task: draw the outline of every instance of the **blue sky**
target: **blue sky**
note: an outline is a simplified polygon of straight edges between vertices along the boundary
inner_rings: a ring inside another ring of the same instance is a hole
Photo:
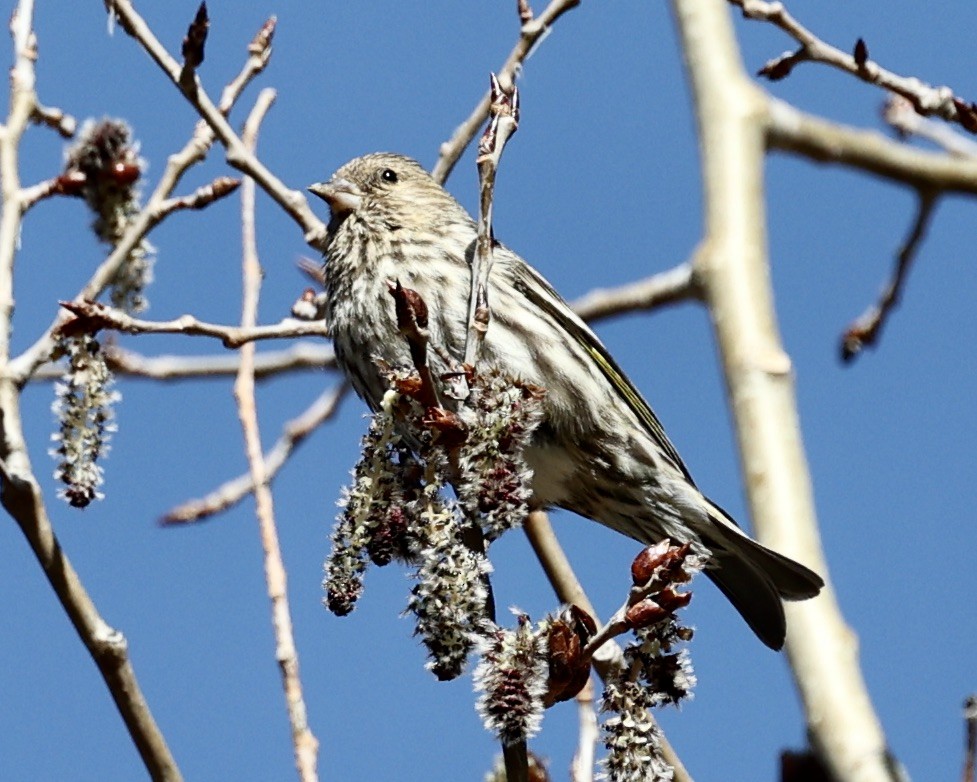
[[[973,690],[977,635],[974,502],[977,370],[972,204],[959,197],[941,202],[902,303],[876,349],[846,368],[837,359],[837,337],[877,294],[915,211],[910,191],[857,174],[776,154],[768,162],[769,239],[781,330],[795,367],[801,417],[827,556],[844,613],[858,635],[865,676],[892,748],[917,778],[956,779],[962,760],[961,701]],[[173,383],[125,382],[103,501],[80,513],[52,499],[49,506],[59,538],[107,620],[125,632],[140,682],[187,780],[287,780],[294,773],[252,503],[193,529],[159,529],[153,521],[164,511],[246,469],[229,380]],[[539,268],[569,298],[668,268],[689,256],[701,233],[700,182],[689,100],[666,4],[586,3],[563,18],[527,66],[521,85],[524,121],[505,155],[497,189],[496,235]],[[267,14],[279,16],[273,62],[257,86],[276,86],[278,100],[263,127],[259,150],[266,164],[294,188],[320,180],[352,156],[376,150],[398,150],[432,166],[439,145],[469,112],[516,39],[515,3],[323,2],[236,3],[215,1],[202,80],[213,96],[238,70],[248,42]],[[409,585],[401,570],[370,571],[364,598],[352,616],[339,620],[321,609],[320,580],[340,488],[355,460],[365,407],[351,398],[334,421],[304,445],[274,485],[307,705],[325,779],[479,779],[498,749],[475,715],[469,678],[442,685],[423,669],[424,655],[401,614]],[[142,766],[95,668],[61,610],[15,524],[0,524],[0,623],[0,779],[129,780],[143,777]],[[691,651],[700,682],[694,702],[661,717],[667,733],[697,781],[774,779],[779,750],[804,745],[804,729],[784,659],[761,646],[714,588],[702,582],[686,617],[699,629]],[[130,38],[107,32],[103,3],[37,3],[40,100],[82,117],[119,116],[130,121],[149,165],[147,190],[193,129],[193,111]],[[691,305],[602,323],[598,332],[654,406],[700,486],[747,523],[735,450],[707,314]],[[977,99],[972,40],[977,11],[970,3],[942,4],[938,20],[927,5],[900,0],[887,4],[795,1],[788,7],[821,36],[845,49],[863,36],[873,59]],[[229,324],[240,317],[238,200],[232,198],[203,212],[174,215],[150,237],[159,255],[148,317],[166,319],[186,312]],[[103,257],[80,201],[59,199],[37,206],[24,226],[18,265],[14,350],[26,348]],[[579,575],[604,616],[621,601],[635,544],[577,516],[553,519]],[[258,196],[258,239],[265,274],[260,318],[277,322],[305,285],[294,261],[309,253],[298,230],[266,197]],[[803,66],[770,91],[810,111],[850,123],[877,128],[880,92],[822,67]],[[521,536],[515,533],[493,548],[497,601],[540,616],[556,602]],[[258,396],[265,445],[335,377],[309,372],[263,383]],[[39,383],[25,392],[24,413],[34,467],[53,499],[51,387]],[[565,778],[576,737],[574,707],[551,709],[533,748],[550,759],[555,779]],[[63,142],[48,130],[33,129],[23,144],[23,181],[36,182],[60,170]],[[195,4],[141,4],[157,35],[176,53]],[[736,20],[750,70],[791,45],[777,30]],[[204,339],[143,337],[122,344],[148,354],[220,354],[220,345]],[[476,175],[471,153],[459,165],[448,187],[471,210],[476,206]],[[181,193],[227,171],[219,151],[186,178]],[[239,125],[257,91],[253,86],[231,118]]]

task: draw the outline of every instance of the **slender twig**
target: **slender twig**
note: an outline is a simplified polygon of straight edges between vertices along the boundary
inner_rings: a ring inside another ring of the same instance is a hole
[[[550,524],[546,512],[536,510],[530,513],[524,527],[525,533],[556,595],[562,602],[575,605],[588,613],[598,622],[598,616],[576,575]],[[594,669],[603,681],[618,674],[624,664],[623,651],[615,641],[607,641],[594,653],[592,660]],[[663,733],[661,739],[663,756],[674,772],[674,782],[692,782],[692,777]],[[649,720],[654,718],[649,713]]]
[[[800,50],[783,54],[765,64],[758,74],[774,80],[785,78],[797,63],[816,62],[828,65],[902,96],[911,102],[917,112],[926,116],[937,116],[947,121],[957,123],[972,133],[977,132],[977,106],[956,96],[953,90],[946,86],[933,87],[914,77],[904,77],[887,70],[868,58],[868,50],[863,41],[854,47],[855,51],[851,54],[826,43],[796,20],[787,10],[782,2],[766,2],[762,0],[729,0],[730,4],[740,7],[745,18],[772,23],[800,43]]]
[[[491,118],[479,144],[479,155],[477,160],[480,188],[480,204],[476,244],[472,268],[467,334],[464,357],[464,363],[469,366],[475,366],[490,319],[489,296],[489,279],[493,261],[493,247],[494,243],[492,216],[495,181],[502,154],[508,141],[518,128],[519,118],[519,91],[514,85],[511,93],[506,93],[502,88],[495,74],[491,74]]]
[[[128,0],[106,0],[107,7],[127,33],[136,39],[207,123],[225,149],[228,163],[253,179],[302,228],[306,242],[320,250],[326,226],[313,212],[302,192],[290,189],[269,170],[246,146],[227,120],[224,114],[212,101],[200,83],[195,72],[191,72],[192,79],[184,75],[184,69],[169,53]]]
[[[222,175],[206,185],[200,187],[192,193],[184,196],[169,198],[162,202],[159,207],[159,218],[180,210],[200,210],[221,199],[233,193],[241,184],[240,180]]]
[[[74,117],[65,113],[59,108],[43,106],[37,103],[31,119],[34,123],[44,125],[53,129],[66,139],[73,138],[77,128],[77,123]]]
[[[257,340],[317,336],[328,337],[328,330],[322,321],[307,322],[289,318],[272,325],[245,327],[237,327],[200,321],[192,315],[185,315],[169,321],[152,321],[135,318],[117,308],[91,301],[61,302],[61,306],[86,322],[86,330],[110,329],[131,334],[159,334],[170,333],[217,338],[228,348],[235,348]]]
[[[588,679],[586,684],[577,695],[575,699],[578,710],[578,744],[571,765],[571,782],[593,782],[595,761],[595,751],[599,736],[598,724],[595,711],[593,679]]]
[[[13,301],[13,268],[19,241],[23,209],[19,177],[19,143],[29,122],[40,114],[35,88],[36,42],[32,28],[33,1],[20,0],[11,21],[15,62],[11,74],[11,95],[8,115],[0,131],[0,180],[4,204],[0,221],[0,431],[0,503],[19,525],[52,588],[102,676],[152,780],[181,781],[181,774],[146,702],[129,659],[126,638],[103,620],[54,533],[28,454],[22,426],[19,389],[9,370],[9,342]]]
[[[511,90],[524,61],[528,59],[549,32],[552,24],[562,15],[579,4],[581,0],[552,0],[542,13],[528,21],[523,21],[520,31],[520,37],[501,69],[497,73],[500,82],[507,91]],[[433,178],[442,184],[446,181],[458,160],[490,114],[491,92],[487,92],[476,106],[470,115],[455,131],[451,138],[440,146],[438,159],[432,171]]]
[[[240,348],[241,364],[234,389],[241,421],[265,560],[265,572],[272,609],[272,618],[276,641],[276,658],[280,667],[299,778],[304,782],[313,782],[319,778],[316,771],[318,742],[310,730],[299,674],[298,654],[295,645],[287,593],[286,574],[278,538],[268,472],[262,452],[255,398],[254,364],[255,344],[247,343]],[[255,327],[262,274],[258,258],[255,231],[255,183],[249,176],[242,187],[243,280],[242,329]],[[274,90],[265,89],[260,94],[243,130],[244,143],[250,150],[254,150],[261,121],[275,98]]]
[[[962,782],[975,782],[975,778],[977,766],[977,696],[972,695],[965,699],[963,713],[965,724],[965,754],[962,778]]]
[[[916,216],[909,233],[897,254],[895,268],[877,303],[873,304],[848,327],[841,339],[840,352],[843,361],[850,362],[860,354],[865,347],[875,345],[891,313],[900,301],[911,266],[917,255],[919,247],[924,238],[938,200],[933,192],[920,192]]]
[[[125,636],[103,619],[55,534],[44,504],[40,488],[32,474],[16,474],[8,464],[0,462],[0,501],[5,509],[18,523],[61,605],[96,665],[151,778],[171,782],[182,780],[182,775],[155,720],[140,686],[128,654],[128,645]],[[0,384],[3,411],[9,412],[13,390],[8,380]],[[9,416],[4,416],[5,438],[21,437],[19,426],[13,426]]]
[[[348,384],[343,383],[323,393],[300,415],[287,422],[279,439],[263,457],[267,481],[271,481],[286,463],[293,453],[309,435],[334,415],[340,402],[346,395],[349,389]],[[251,473],[245,473],[223,484],[201,498],[188,501],[172,509],[159,519],[162,525],[177,525],[199,522],[229,509],[253,492],[255,484]]]
[[[76,296],[75,301],[95,300],[113,279],[131,252],[165,216],[160,210],[189,168],[204,159],[214,141],[214,130],[201,120],[186,145],[177,153],[169,157],[165,170],[141,213],[135,217],[123,237]],[[34,344],[9,364],[8,373],[18,385],[23,385],[34,370],[48,359],[54,344],[52,335],[71,317],[66,311],[60,311],[54,321]],[[240,73],[224,90],[221,98],[220,111],[227,114],[243,90],[267,63],[267,55],[260,52],[257,43],[262,42],[270,54],[270,33],[268,29],[270,22],[266,22],[249,48],[249,57]],[[0,161],[3,172],[9,168],[4,161]],[[0,266],[2,266],[2,248],[0,248]],[[1,289],[0,301],[4,300]]]
[[[528,749],[525,740],[512,743],[502,743],[502,751],[506,776],[506,782],[529,782],[529,766]]]

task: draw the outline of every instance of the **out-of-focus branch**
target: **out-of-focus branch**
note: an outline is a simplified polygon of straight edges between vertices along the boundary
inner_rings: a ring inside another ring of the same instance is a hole
[[[595,709],[594,687],[592,677],[575,697],[578,710],[578,745],[571,764],[571,782],[594,782],[595,750],[599,737],[599,732]]]
[[[300,416],[286,423],[278,441],[264,456],[266,479],[269,483],[285,464],[297,447],[315,430],[334,415],[349,389],[348,384],[342,383],[318,397]],[[253,492],[255,484],[251,473],[245,473],[221,485],[204,497],[186,502],[172,509],[160,518],[160,523],[169,526],[198,522],[229,509]]]
[[[73,138],[77,128],[77,123],[74,117],[55,107],[49,107],[36,103],[31,120],[36,124],[44,125],[53,129],[64,139]]]
[[[530,513],[524,526],[525,533],[557,597],[564,603],[575,605],[585,611],[599,623],[598,615],[576,576],[570,563],[554,532],[545,512],[536,510]],[[599,647],[592,658],[593,667],[603,681],[614,675],[624,664],[622,648],[612,639]],[[674,770],[674,782],[692,782],[692,778],[663,733],[661,737],[663,757]]]
[[[106,6],[119,22],[122,28],[140,44],[207,123],[225,149],[228,163],[253,179],[303,229],[305,240],[312,246],[320,249],[326,226],[312,211],[303,193],[289,188],[261,163],[232,128],[222,111],[213,103],[200,83],[198,75],[192,69],[188,72],[169,53],[128,0],[105,0]]]
[[[228,348],[234,348],[259,340],[316,336],[328,337],[328,331],[323,321],[301,321],[289,318],[273,325],[238,327],[203,322],[191,315],[184,315],[171,321],[152,321],[135,318],[116,308],[92,301],[60,302],[63,307],[85,322],[85,330],[109,329],[131,334],[157,334],[170,333],[217,338]]]
[[[593,290],[571,303],[572,308],[583,319],[591,322],[635,311],[656,309],[671,304],[689,301],[701,301],[701,292],[694,278],[692,263],[686,262],[666,271],[655,274],[649,277],[613,288]]]
[[[212,145],[215,137],[210,127],[201,121],[197,125],[192,136],[183,149],[168,158],[166,167],[157,185],[142,211],[134,218],[125,234],[82,289],[75,297],[75,301],[95,300],[112,280],[132,251],[166,215],[165,205],[184,174],[190,167],[204,159]],[[244,88],[263,68],[270,53],[271,28],[267,21],[249,47],[249,57],[240,74],[224,89],[219,110],[225,114],[229,112]],[[37,341],[9,365],[8,372],[18,385],[23,385],[37,367],[48,359],[54,344],[53,335],[71,316],[66,312],[60,311],[54,321]],[[259,51],[260,45],[264,46],[264,53]]]
[[[265,572],[272,611],[272,619],[276,642],[275,656],[280,669],[290,724],[297,771],[302,782],[316,782],[318,743],[309,726],[299,673],[299,665],[287,595],[287,580],[278,537],[268,471],[262,453],[255,397],[254,361],[255,345],[247,342],[240,349],[241,363],[234,390],[243,431],[265,562]],[[262,273],[258,258],[255,231],[255,181],[248,177],[242,189],[243,280],[242,329],[255,328]],[[274,90],[266,89],[261,92],[244,128],[243,143],[252,154],[255,148],[260,124],[275,98]]]
[[[695,266],[714,325],[735,424],[750,508],[759,538],[774,549],[807,564],[829,580],[820,540],[808,470],[802,444],[790,360],[781,345],[773,303],[766,244],[763,181],[766,117],[771,109],[767,98],[745,75],[724,0],[672,0],[693,96],[700,140],[705,200],[705,238]],[[838,781],[892,782],[899,777],[859,669],[854,633],[846,626],[829,583],[816,599],[786,605],[788,620],[787,652],[805,707],[812,744]]]
[[[933,190],[954,193],[977,194],[977,160],[943,153],[922,150],[886,137],[879,132],[856,129],[828,121],[801,111],[782,101],[768,97],[766,111],[761,113],[766,122],[766,140],[769,148],[799,154],[818,162],[839,164],[869,172],[890,180],[907,184],[919,190]]]
[[[860,38],[851,55],[823,41],[797,21],[787,10],[782,2],[766,2],[762,0],[729,0],[730,4],[740,7],[745,18],[772,23],[800,43],[800,50],[786,53],[768,62],[760,69],[759,74],[773,80],[785,78],[798,63],[805,62],[817,62],[829,65],[852,75],[865,82],[879,86],[910,101],[917,112],[925,116],[937,116],[947,121],[957,123],[973,134],[977,131],[977,106],[956,96],[948,86],[933,87],[914,77],[904,77],[887,70],[868,58],[868,48]]]
[[[519,9],[521,22],[520,37],[497,75],[503,89],[510,93],[524,61],[528,59],[549,32],[552,25],[562,15],[579,4],[581,0],[552,0],[543,12],[532,18],[528,4],[520,4]],[[476,106],[470,115],[455,131],[451,138],[440,146],[438,159],[431,174],[438,183],[444,184],[461,156],[489,115],[491,100],[491,92],[487,92]]]
[[[8,116],[0,130],[0,183],[4,200],[0,225],[0,503],[18,524],[47,579],[102,676],[151,778],[171,782],[183,779],[143,695],[128,656],[126,638],[103,620],[54,533],[31,463],[24,438],[20,406],[20,390],[9,368],[9,342],[13,304],[13,268],[19,241],[24,204],[19,178],[19,144],[29,121],[54,114],[39,107],[35,90],[36,39],[33,30],[33,1],[20,0],[11,21],[14,55]]]
[[[891,313],[898,303],[904,289],[910,267],[915,259],[920,245],[923,240],[937,202],[935,194],[928,192],[920,193],[917,213],[912,228],[897,255],[895,268],[877,303],[872,305],[847,328],[841,340],[840,350],[842,361],[849,362],[858,356],[865,347],[874,345],[880,337],[882,329]]]

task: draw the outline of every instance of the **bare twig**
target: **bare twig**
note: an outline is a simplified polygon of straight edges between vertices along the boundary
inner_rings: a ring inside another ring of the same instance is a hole
[[[552,0],[541,14],[522,24],[519,39],[501,69],[497,73],[500,84],[507,91],[511,91],[523,62],[529,58],[548,33],[552,24],[562,15],[579,4],[581,0]],[[491,101],[491,92],[487,92],[475,107],[471,114],[455,131],[451,138],[440,146],[438,160],[431,174],[438,183],[443,184],[468,145],[474,138],[482,124],[489,116]]]
[[[182,776],[143,694],[128,655],[126,637],[103,619],[57,539],[45,508],[40,488],[29,472],[15,471],[10,464],[0,462],[0,501],[5,509],[18,523],[59,601],[100,672],[151,778],[168,782],[178,782]],[[3,381],[0,396],[5,411],[14,391],[8,381]],[[5,440],[20,436],[19,428],[5,416]],[[26,460],[18,454],[10,454],[11,462]]]
[[[919,201],[916,217],[910,231],[897,255],[895,268],[877,303],[873,304],[848,327],[841,339],[840,352],[843,361],[849,362],[858,356],[865,347],[875,345],[888,318],[900,299],[911,267],[928,227],[938,200],[933,192],[924,192],[919,194]]]
[[[36,104],[32,117],[32,121],[38,124],[47,126],[57,131],[62,138],[69,139],[73,137],[77,128],[77,123],[74,117],[65,113],[60,109]]]
[[[254,361],[255,347],[252,342],[241,346],[241,364],[234,389],[243,431],[265,561],[265,572],[272,609],[272,618],[276,641],[276,658],[280,667],[299,778],[304,782],[314,782],[319,778],[316,771],[318,742],[309,727],[299,673],[299,666],[287,596],[286,573],[280,549],[267,467],[263,458],[255,400]],[[249,176],[242,188],[243,282],[242,329],[255,327],[262,274],[258,258],[255,231],[255,183]],[[246,122],[243,134],[244,142],[250,152],[254,150],[261,121],[275,98],[274,90],[266,89],[260,93],[255,106]]]
[[[511,93],[506,93],[502,88],[495,74],[491,74],[491,118],[479,144],[479,155],[477,160],[480,188],[480,203],[476,245],[472,270],[467,332],[464,359],[466,365],[475,366],[490,319],[490,313],[488,297],[490,272],[493,264],[493,247],[494,243],[492,216],[495,181],[501,156],[508,141],[518,128],[519,118],[519,99],[518,88],[513,86]]]
[[[134,218],[125,234],[74,299],[79,301],[96,299],[116,275],[120,267],[132,251],[159,222],[164,216],[160,210],[188,169],[204,158],[214,142],[214,131],[201,120],[184,148],[169,158],[165,169],[154,191],[140,214]],[[240,73],[223,91],[220,110],[227,114],[245,87],[262,69],[267,61],[267,52],[262,54],[257,43],[264,42],[266,50],[270,52],[270,39],[269,24],[273,31],[273,24],[269,20],[261,29],[249,49],[249,57]],[[53,346],[53,334],[71,316],[62,310],[41,337],[29,348],[9,365],[8,372],[18,385],[23,385],[37,367],[47,360]],[[112,13],[112,0],[107,0],[106,5]]]
[[[135,318],[116,308],[92,301],[61,302],[61,306],[77,316],[83,323],[71,324],[72,328],[90,331],[109,329],[131,334],[155,334],[170,333],[217,338],[228,348],[236,348],[256,340],[316,336],[327,337],[329,332],[322,321],[311,322],[287,319],[273,325],[246,327],[237,327],[203,322],[190,315],[185,315],[170,321],[151,321]]]
[[[170,198],[162,202],[159,207],[159,214],[161,218],[173,212],[186,209],[193,210],[199,210],[233,193],[241,184],[240,179],[222,176],[205,185],[200,187],[192,193],[185,196]]]
[[[973,134],[977,131],[977,106],[956,96],[948,86],[933,87],[914,77],[904,77],[885,69],[867,57],[867,48],[856,46],[855,54],[850,54],[826,43],[797,21],[786,9],[782,2],[765,2],[761,0],[729,0],[730,4],[740,7],[747,18],[772,23],[796,40],[801,46],[799,50],[786,53],[770,61],[759,71],[759,75],[775,80],[786,77],[795,65],[802,62],[817,62],[829,65],[855,76],[865,82],[876,85],[902,96],[911,102],[918,113],[927,116],[937,116],[947,121],[957,123]]]
[[[174,382],[183,380],[232,377],[239,372],[240,358],[237,354],[202,355],[194,356],[169,355],[147,356],[111,343],[102,345],[108,367],[118,377]],[[335,355],[331,344],[300,342],[285,349],[258,353],[255,357],[255,379],[261,380],[291,372],[328,369],[335,368]],[[53,362],[41,366],[31,377],[32,382],[49,382],[63,377],[63,368]]]
[[[505,768],[505,777],[507,782],[529,782],[529,765],[528,748],[525,740],[517,742],[509,743],[502,742],[502,751]]]
[[[207,123],[226,150],[228,163],[253,179],[302,228],[306,242],[320,250],[326,226],[313,212],[302,192],[290,189],[265,167],[255,155],[249,151],[243,141],[233,129],[220,109],[213,104],[194,72],[191,86],[185,88],[181,80],[183,69],[160,42],[129,0],[106,0],[106,6],[127,33],[136,39]]]
[[[126,638],[103,620],[55,535],[28,454],[22,428],[19,389],[9,369],[9,343],[13,302],[13,272],[24,209],[19,179],[19,143],[29,122],[45,115],[35,93],[36,40],[32,29],[33,1],[20,0],[11,21],[15,62],[11,74],[11,95],[8,115],[0,131],[0,184],[4,200],[0,225],[0,503],[18,524],[72,624],[98,668],[152,779],[172,781],[183,779],[146,702],[129,659]]]
[[[285,464],[297,447],[314,431],[335,414],[341,400],[345,397],[349,387],[345,382],[318,397],[300,416],[286,423],[278,442],[263,456],[267,482],[271,481]],[[226,482],[204,497],[186,502],[172,509],[160,518],[160,523],[167,526],[198,522],[229,509],[253,492],[255,484],[249,472]]]

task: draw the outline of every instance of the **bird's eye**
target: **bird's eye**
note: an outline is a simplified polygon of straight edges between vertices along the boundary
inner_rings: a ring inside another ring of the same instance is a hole
[[[386,182],[391,183],[395,183],[399,180],[396,172],[389,168],[383,170],[381,174],[381,179]]]

